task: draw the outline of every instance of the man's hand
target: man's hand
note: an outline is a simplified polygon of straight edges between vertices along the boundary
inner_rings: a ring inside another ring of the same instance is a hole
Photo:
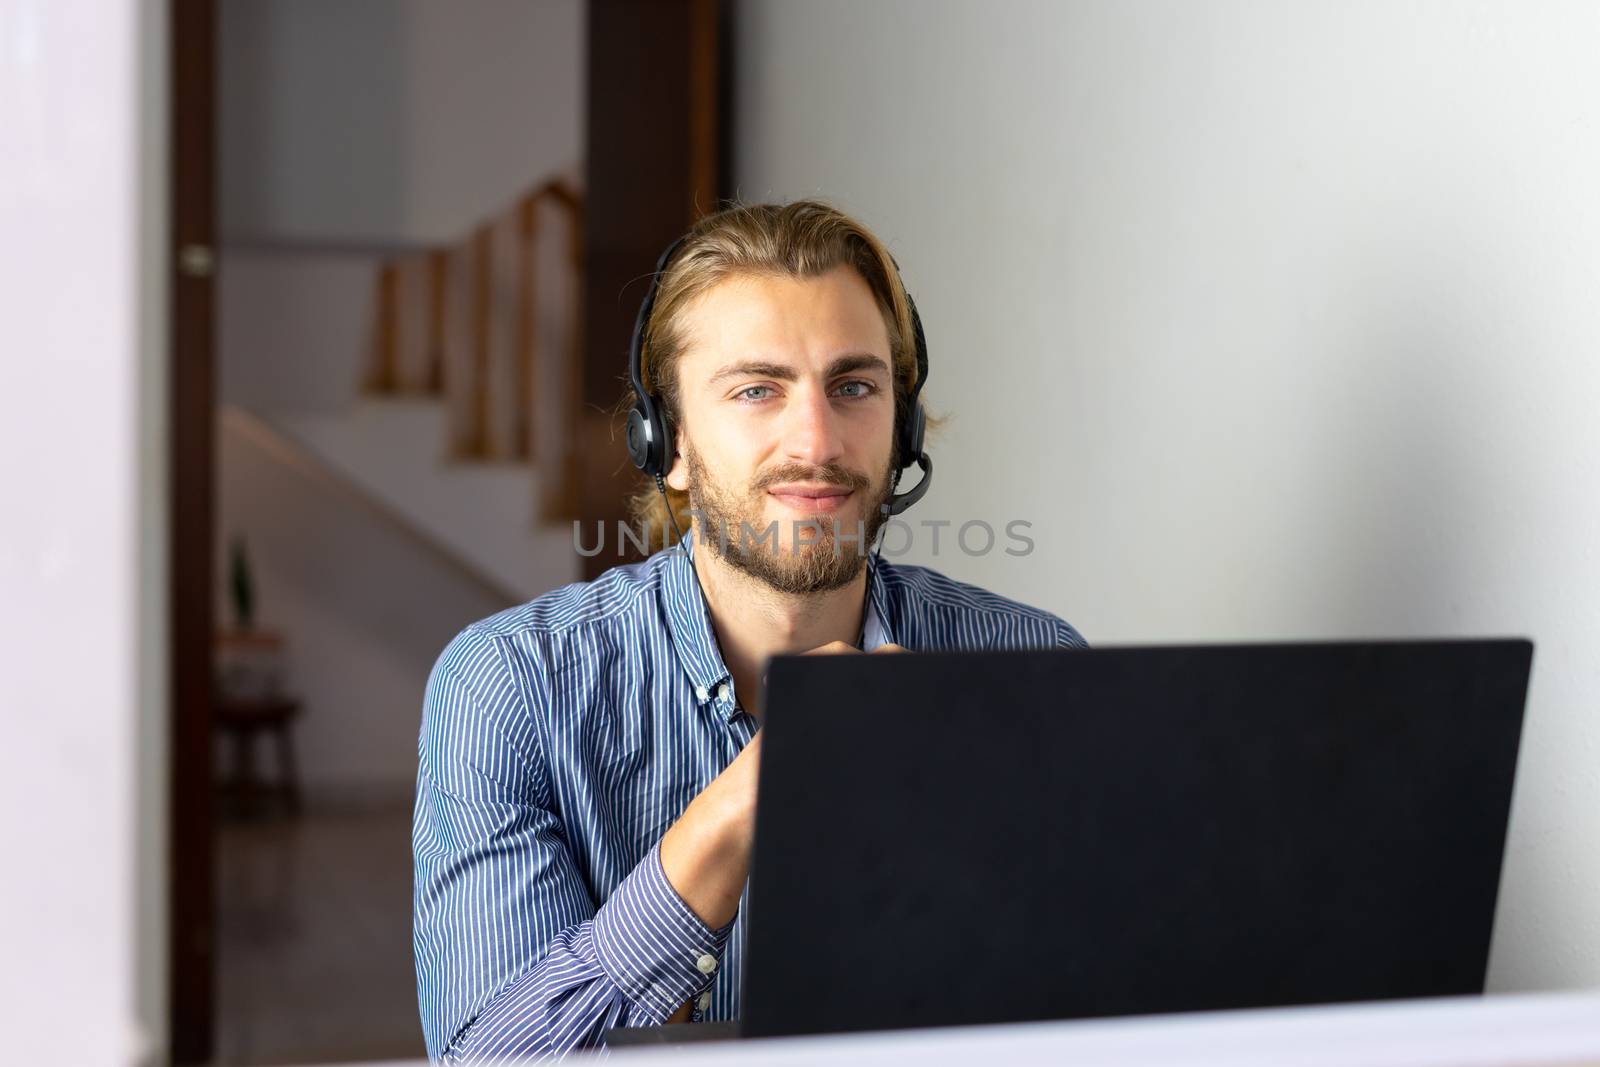
[[[699,794],[661,839],[660,857],[668,881],[700,919],[715,930],[733,919],[746,881],[753,842],[761,737],[759,731],[733,761]],[[842,640],[803,652],[808,655],[860,654],[860,650]],[[901,646],[886,643],[874,652],[906,652]]]
[[[848,654],[853,653],[860,654],[861,650],[845,641],[835,641],[807,651],[803,655],[824,654]],[[910,651],[902,646],[887,643],[873,650],[874,654],[879,653],[893,653]]]

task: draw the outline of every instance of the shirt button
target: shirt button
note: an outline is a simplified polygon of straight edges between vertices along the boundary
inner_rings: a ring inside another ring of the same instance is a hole
[[[700,994],[696,1001],[696,1006],[699,1011],[703,1012],[707,1010],[711,1001],[711,996],[710,992],[705,992]]]
[[[707,700],[709,696],[709,690],[704,686],[698,686],[695,691],[697,698],[701,701]]]
[[[726,701],[728,698],[728,687],[726,683],[719,684],[717,691],[717,696],[719,701]]]
[[[717,965],[717,960],[712,954],[702,954],[696,961],[695,965],[702,974],[709,975],[715,972]]]

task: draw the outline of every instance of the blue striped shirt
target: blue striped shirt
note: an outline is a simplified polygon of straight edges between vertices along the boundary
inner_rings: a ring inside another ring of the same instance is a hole
[[[611,1026],[660,1024],[689,1000],[694,1021],[738,1018],[743,940],[739,917],[720,929],[708,928],[667,883],[657,852],[661,836],[754,735],[758,723],[740,707],[693,574],[691,532],[678,547],[610,570],[592,582],[570,584],[468,627],[446,647],[433,668],[424,696],[414,823],[414,944],[421,1018],[430,1059],[454,1064],[549,1056],[599,1044]],[[869,563],[865,648],[893,642],[913,651],[1084,646],[1075,628],[1053,615],[924,568],[877,559]]]

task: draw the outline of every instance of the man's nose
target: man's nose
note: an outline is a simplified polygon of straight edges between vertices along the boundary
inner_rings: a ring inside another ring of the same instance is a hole
[[[787,455],[795,461],[817,466],[837,461],[843,452],[842,419],[823,388],[800,388],[793,391],[785,412],[783,447]]]

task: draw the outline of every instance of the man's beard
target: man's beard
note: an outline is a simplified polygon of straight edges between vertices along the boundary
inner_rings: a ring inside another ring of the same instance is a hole
[[[790,464],[762,474],[751,486],[750,500],[743,500],[712,478],[693,448],[685,448],[691,507],[697,511],[702,527],[700,541],[729,564],[784,594],[805,594],[829,591],[850,585],[865,564],[867,552],[886,519],[882,506],[893,492],[892,465],[884,473],[879,491],[865,497],[873,488],[867,477],[832,464],[812,469]],[[826,513],[762,522],[768,487],[792,482],[819,482],[850,488],[868,507],[859,521]]]

